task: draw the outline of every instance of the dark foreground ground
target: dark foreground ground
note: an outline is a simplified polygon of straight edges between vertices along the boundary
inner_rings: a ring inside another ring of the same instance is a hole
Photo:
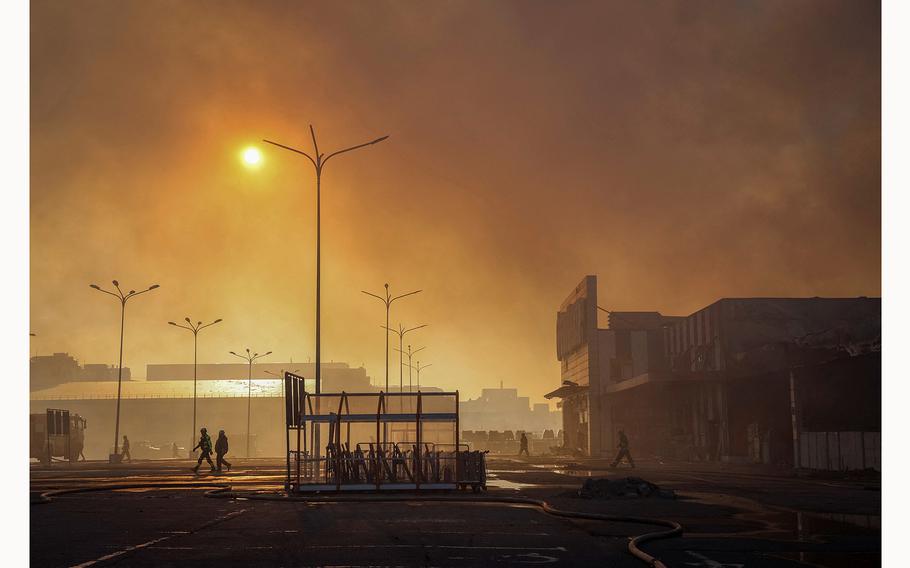
[[[404,566],[494,566],[540,564],[572,566],[646,566],[627,552],[628,537],[662,527],[608,522],[576,521],[550,516],[532,507],[471,503],[376,503],[312,504],[203,497],[205,490],[164,488],[74,494],[57,497],[50,503],[30,506],[30,554],[32,566]],[[605,470],[603,462],[541,458],[519,459],[490,456],[490,495],[522,495],[544,499],[563,509],[674,520],[684,525],[684,537],[646,543],[643,548],[670,566],[720,568],[759,566],[880,566],[880,482],[878,478],[809,478],[782,471],[704,465],[647,463],[636,469]],[[281,490],[285,465],[278,460],[235,460],[233,472],[218,476],[193,476],[188,461],[139,462],[118,466],[91,462],[32,469],[32,495],[48,489],[108,483],[227,482],[239,490]],[[571,496],[588,475],[614,478],[635,475],[676,491],[677,498],[589,500]]]

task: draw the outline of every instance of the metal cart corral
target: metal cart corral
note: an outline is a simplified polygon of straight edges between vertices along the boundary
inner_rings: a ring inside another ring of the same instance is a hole
[[[486,488],[485,452],[470,451],[468,445],[459,443],[458,392],[356,393],[309,393],[305,391],[304,378],[292,373],[285,373],[287,469],[286,488],[290,491],[363,491],[448,489],[471,488],[477,491]]]

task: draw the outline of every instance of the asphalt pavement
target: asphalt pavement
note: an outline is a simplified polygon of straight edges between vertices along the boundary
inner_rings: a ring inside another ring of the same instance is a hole
[[[59,495],[48,503],[30,506],[30,559],[33,566],[498,566],[540,564],[574,566],[646,566],[627,552],[628,537],[661,529],[656,525],[570,520],[549,515],[534,507],[485,503],[395,502],[308,503],[205,497],[206,488],[167,488],[168,483],[228,483],[237,490],[281,494],[285,465],[279,460],[237,460],[230,474],[193,476],[188,461],[138,462],[114,466],[94,461],[32,468],[32,499],[45,490],[117,484],[150,484],[158,487]],[[544,499],[563,509],[674,520],[684,525],[684,537],[646,543],[643,548],[670,566],[729,568],[740,566],[880,566],[880,488],[876,479],[809,479],[791,474],[688,464],[644,464],[636,470],[602,470],[597,462],[572,463],[552,458],[489,457],[489,496],[527,496]],[[580,499],[575,494],[587,476],[616,478],[636,475],[676,492],[677,498]]]

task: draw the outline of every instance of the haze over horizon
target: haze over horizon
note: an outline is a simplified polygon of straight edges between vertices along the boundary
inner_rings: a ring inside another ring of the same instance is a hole
[[[200,334],[199,362],[235,362],[228,350],[274,351],[268,362],[313,358],[315,179],[307,160],[260,143],[264,137],[310,151],[308,124],[313,123],[325,152],[390,134],[382,144],[333,159],[326,168],[322,184],[323,360],[364,364],[375,383],[383,377],[384,307],[359,291],[380,292],[387,281],[395,294],[417,289],[424,292],[393,305],[391,326],[429,324],[404,343],[425,347],[423,384],[461,390],[468,399],[501,381],[536,401],[559,384],[554,325],[559,304],[585,274],[598,274],[600,304],[610,310],[653,310],[683,316],[722,297],[881,295],[880,6],[860,1],[635,3],[601,2],[320,3],[265,2],[56,2],[31,2],[31,80],[30,311],[39,352],[68,351],[84,362],[117,363],[118,302],[87,287],[117,279],[127,288],[162,287],[127,303],[124,364],[142,377],[146,363],[193,362],[190,333],[167,326],[167,320],[226,320]],[[252,144],[264,153],[261,168],[245,168],[239,153]],[[390,377],[397,377],[397,352],[390,351]]]

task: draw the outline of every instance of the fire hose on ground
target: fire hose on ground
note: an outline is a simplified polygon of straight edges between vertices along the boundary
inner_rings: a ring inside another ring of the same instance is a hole
[[[138,489],[190,489],[210,488],[204,495],[211,498],[236,498],[280,502],[340,503],[373,502],[441,502],[494,503],[510,505],[525,505],[537,507],[544,513],[564,518],[662,526],[665,530],[646,533],[630,538],[627,548],[632,555],[655,568],[666,568],[665,564],[653,556],[641,550],[640,546],[646,542],[678,536],[683,532],[682,526],[674,521],[661,519],[610,515],[558,509],[546,501],[527,497],[462,495],[383,495],[373,494],[345,496],[292,496],[284,494],[234,491],[230,484],[205,482],[176,482],[172,483],[146,483],[112,484],[44,491],[38,495],[32,504],[48,504],[56,496],[78,493]]]

